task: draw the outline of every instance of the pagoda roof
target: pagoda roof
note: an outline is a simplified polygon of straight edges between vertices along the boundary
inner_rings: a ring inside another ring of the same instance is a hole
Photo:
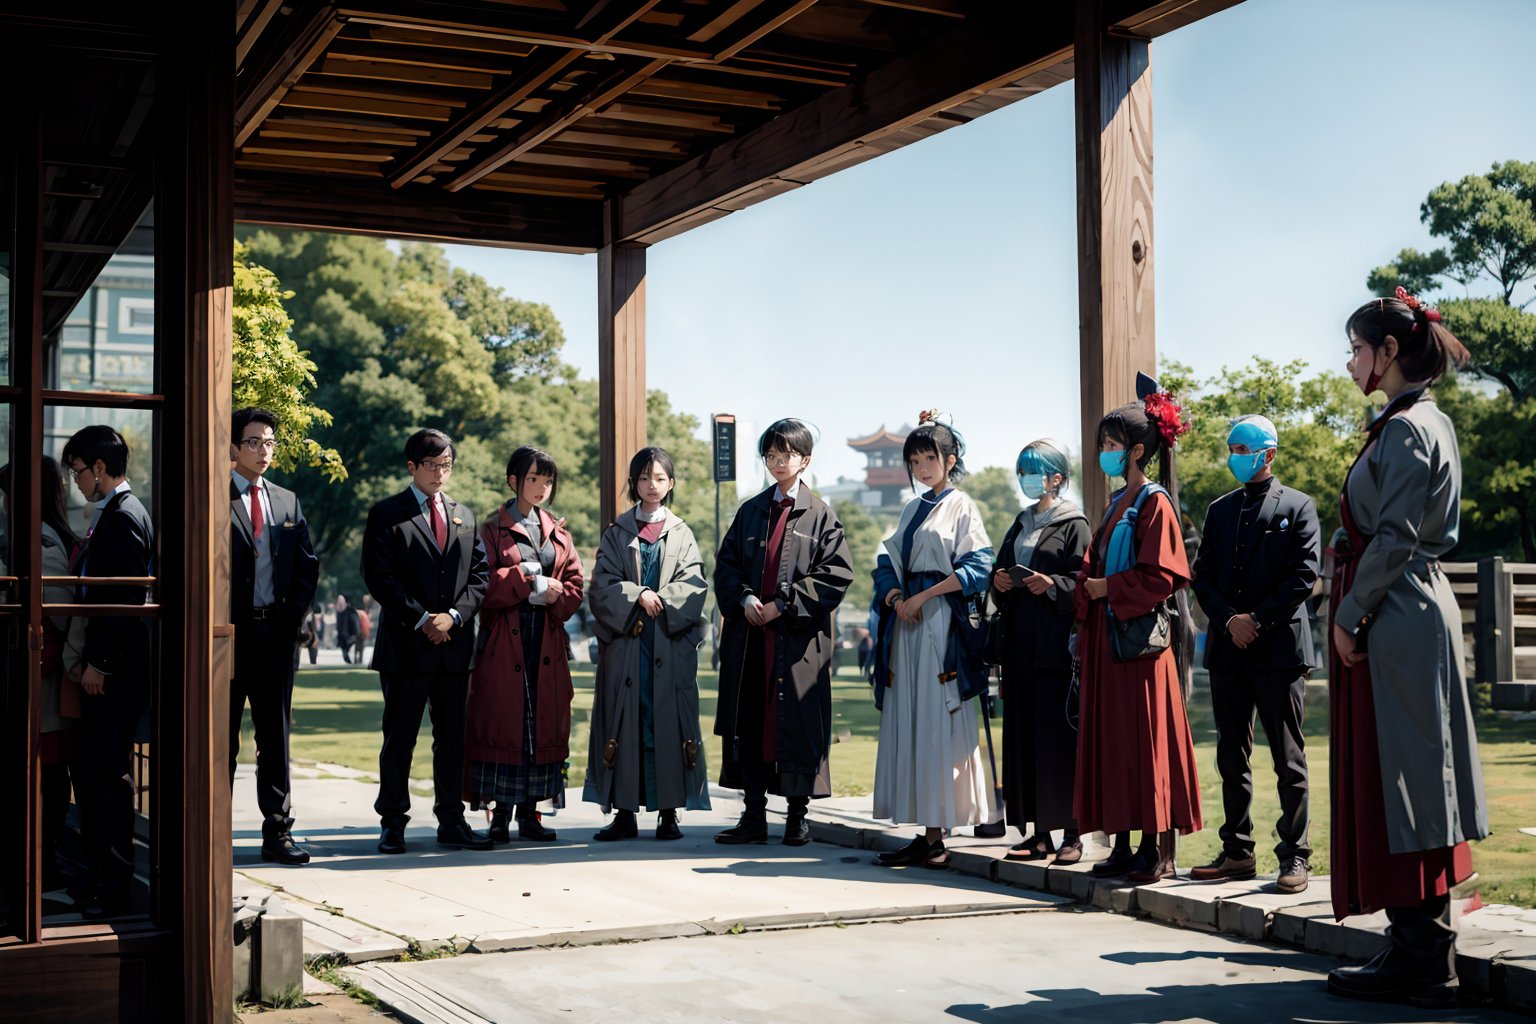
[[[911,431],[910,427],[903,425],[899,432],[890,432],[883,423],[877,431],[864,437],[848,439],[848,445],[854,449],[863,450],[903,446],[907,436]]]

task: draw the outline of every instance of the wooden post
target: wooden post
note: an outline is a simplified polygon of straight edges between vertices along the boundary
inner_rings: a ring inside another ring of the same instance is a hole
[[[1150,50],[1148,41],[1111,34],[1104,13],[1104,0],[1078,0],[1074,57],[1077,157],[1083,494],[1090,521],[1096,521],[1107,499],[1106,480],[1097,468],[1096,427],[1105,411],[1135,398],[1135,374],[1139,370],[1156,375],[1152,232],[1152,110]]]
[[[615,243],[611,233],[598,255],[600,439],[601,452],[600,525],[605,528],[627,501],[627,462],[647,441],[647,412],[645,329],[645,246],[633,243]],[[612,224],[612,210],[605,214],[605,227]]]
[[[156,99],[158,154],[155,171],[157,344],[161,392],[167,395],[160,466],[166,467],[160,516],[161,662],[156,766],[161,797],[155,804],[156,918],[176,935],[160,981],[167,1018],[193,1022],[229,1021],[233,1018],[229,733],[228,487],[231,396],[235,9],[231,0],[191,0],[165,5]]]
[[[1482,558],[1478,563],[1478,582],[1475,624],[1476,647],[1474,657],[1477,681],[1497,685],[1515,680],[1514,649],[1514,595],[1512,579],[1501,557]]]

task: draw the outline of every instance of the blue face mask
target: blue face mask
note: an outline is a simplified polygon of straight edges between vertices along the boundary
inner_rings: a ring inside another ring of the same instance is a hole
[[[1229,470],[1239,483],[1246,484],[1264,467],[1265,449],[1251,454],[1229,454],[1227,462]]]
[[[1021,474],[1017,476],[1021,490],[1026,497],[1036,501],[1046,494],[1048,489],[1045,474]]]
[[[1119,451],[1104,451],[1099,453],[1099,464],[1101,469],[1108,477],[1122,477],[1126,475],[1128,454],[1125,450]]]

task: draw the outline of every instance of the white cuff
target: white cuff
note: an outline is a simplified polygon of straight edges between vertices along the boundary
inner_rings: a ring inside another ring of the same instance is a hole
[[[425,612],[412,629],[419,631],[421,627],[427,623],[431,617],[431,612]]]
[[[744,609],[751,607],[754,603],[761,605],[761,600],[754,594],[746,594],[741,601],[741,607]]]

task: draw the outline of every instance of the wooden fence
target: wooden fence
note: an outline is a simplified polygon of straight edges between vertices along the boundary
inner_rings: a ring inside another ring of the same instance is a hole
[[[1463,625],[1472,640],[1467,646],[1472,656],[1470,679],[1493,685],[1493,706],[1498,709],[1519,709],[1536,707],[1536,564],[1506,562],[1503,558],[1488,558],[1475,562],[1447,562],[1442,564],[1462,610]]]

